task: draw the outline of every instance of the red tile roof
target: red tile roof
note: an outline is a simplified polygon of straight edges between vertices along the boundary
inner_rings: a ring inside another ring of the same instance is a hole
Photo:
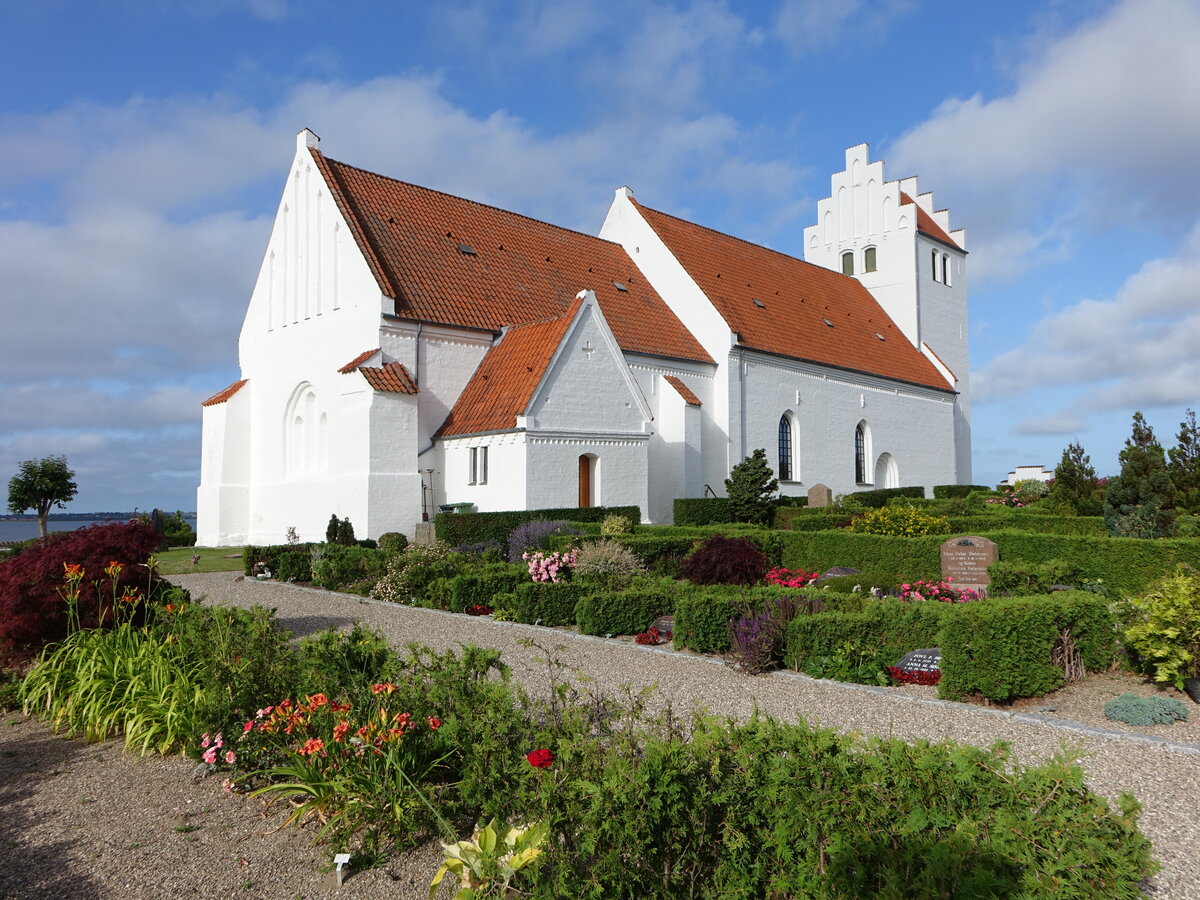
[[[374,349],[365,351],[343,366],[338,369],[338,373],[348,374],[354,371],[368,359],[375,354],[381,352],[379,347]]]
[[[856,279],[639,205],[639,211],[738,336],[742,347],[946,390],[946,381],[933,365],[907,339],[865,287]]]
[[[663,376],[666,381],[678,392],[688,405],[701,407],[702,403],[692,390],[686,386],[682,380],[676,376]]]
[[[358,370],[374,390],[384,392],[407,394],[418,394],[418,388],[408,371],[401,363],[394,361],[379,367],[360,367]]]
[[[580,290],[594,289],[603,313],[622,351],[711,362],[706,352],[652,288],[620,245],[496,208],[381,176],[332,160],[313,148],[312,154],[384,294],[395,299],[395,314],[413,320],[497,331],[504,327],[561,317]]]
[[[952,247],[962,249],[937,223],[932,216],[928,213],[905,192],[901,191],[900,196],[901,205],[915,205],[917,209],[917,225],[918,231]]]
[[[499,342],[488,351],[447,418],[434,437],[448,437],[492,431],[510,430],[516,427],[516,417],[524,413],[555,351],[563,339],[582,302],[578,299],[563,316],[550,320],[513,327],[507,330]]]
[[[248,381],[248,379],[242,379],[233,383],[202,402],[203,407],[211,406],[224,403],[237,393]]]

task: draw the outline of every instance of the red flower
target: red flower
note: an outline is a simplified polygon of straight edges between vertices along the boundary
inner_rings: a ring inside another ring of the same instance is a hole
[[[538,749],[527,754],[526,759],[532,767],[541,769],[548,768],[554,763],[554,755],[549,749]]]
[[[429,726],[432,730],[436,730],[440,728],[442,723],[439,717],[431,716],[427,719]]]
[[[373,684],[371,689],[373,694],[377,695],[383,693],[389,694],[393,693],[396,689],[395,685],[387,682]]]
[[[324,746],[323,740],[319,738],[311,738],[297,752],[302,756],[308,756],[321,751]]]

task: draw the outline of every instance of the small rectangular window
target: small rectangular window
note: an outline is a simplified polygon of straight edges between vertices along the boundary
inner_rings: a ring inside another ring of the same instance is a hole
[[[930,252],[932,253],[932,277],[935,282],[939,281],[939,255],[936,249]]]
[[[948,254],[942,254],[942,282],[948,286],[952,285],[951,284],[950,259]]]
[[[474,485],[486,484],[488,476],[488,447],[481,447],[469,448],[469,484]]]
[[[842,264],[842,273],[851,277],[854,273],[854,253],[851,251],[847,251],[842,254],[841,260]]]
[[[877,248],[873,247],[869,247],[864,250],[864,262],[863,269],[865,273],[871,273],[877,271]]]

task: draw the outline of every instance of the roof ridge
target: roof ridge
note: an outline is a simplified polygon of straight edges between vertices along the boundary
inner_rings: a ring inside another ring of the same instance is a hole
[[[638,207],[692,227],[697,228],[746,245],[820,270],[824,272],[829,272],[843,278],[852,278],[834,270],[815,264],[804,259],[732,234],[715,229],[634,201]]]
[[[333,164],[425,192],[435,194],[478,207],[484,208],[549,227],[557,230],[584,237],[618,247],[622,246],[618,242],[579,230],[563,226],[522,213],[478,201],[445,191],[405,181],[331,158],[324,154],[325,161]]]

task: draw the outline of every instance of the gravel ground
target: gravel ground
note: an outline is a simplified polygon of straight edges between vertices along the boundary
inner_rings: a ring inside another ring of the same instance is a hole
[[[706,657],[546,629],[385,604],[288,585],[241,580],[233,573],[176,576],[174,580],[210,602],[275,607],[281,624],[297,635],[367,621],[398,645],[415,640],[443,650],[465,643],[499,648],[519,680],[535,692],[549,684],[542,653],[519,643],[531,638],[595,686],[656,687],[656,696],[681,711],[698,705],[716,714],[743,719],[757,708],[783,720],[810,722],[865,735],[954,740],[981,746],[1008,740],[1022,761],[1035,763],[1066,747],[1079,753],[1091,790],[1111,799],[1131,791],[1145,807],[1140,823],[1163,867],[1149,888],[1153,898],[1200,898],[1200,711],[1188,723],[1137,729],[1104,720],[1102,702],[1126,690],[1153,694],[1155,687],[1126,676],[1092,676],[1087,682],[1008,710],[936,701],[932,688],[868,688],[814,680],[784,672],[750,678]],[[44,725],[11,714],[0,736],[0,847],[9,864],[0,869],[0,898],[169,898],[194,896],[288,898],[423,897],[441,857],[435,843],[398,857],[378,868],[353,875],[340,890],[318,869],[329,862],[330,849],[310,846],[311,835],[289,828],[271,835],[283,817],[264,815],[259,803],[225,794],[214,780],[194,780],[192,763],[180,757],[132,759],[114,743],[91,745],[52,737]]]

